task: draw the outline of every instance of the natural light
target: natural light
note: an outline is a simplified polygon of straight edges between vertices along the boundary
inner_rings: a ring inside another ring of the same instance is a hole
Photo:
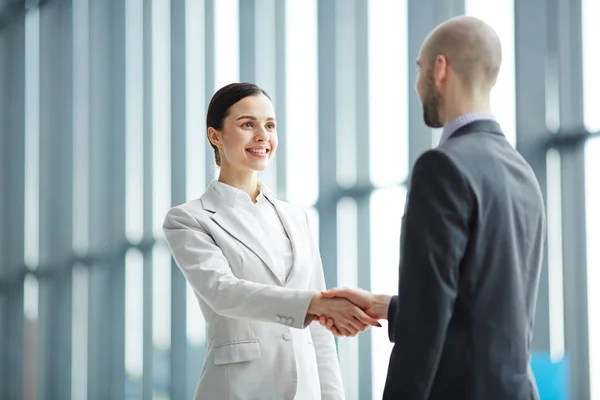
[[[369,2],[369,41],[369,107],[370,163],[371,181],[377,186],[400,183],[408,176],[408,96],[414,94],[413,89],[408,87],[407,0],[379,0]]]
[[[287,144],[287,181],[289,182],[287,190],[287,200],[302,206],[309,206],[315,203],[318,197],[318,137],[317,54],[317,7],[316,0],[287,0],[286,5],[286,47],[294,50],[287,53],[286,66],[286,110],[287,130],[286,134]]]
[[[479,18],[489,24],[496,32],[501,42],[503,60],[498,80],[492,92],[492,112],[498,120],[507,139],[514,146],[516,142],[515,73],[514,20],[514,1],[465,0],[465,14]]]
[[[371,197],[370,207],[371,213],[371,290],[376,293],[397,294],[398,290],[400,235],[401,218],[403,213],[406,191],[400,187],[392,187],[375,191]],[[387,321],[382,321],[383,328],[372,329],[373,391],[373,399],[381,399],[385,384],[390,353],[393,345],[389,340],[387,328]]]

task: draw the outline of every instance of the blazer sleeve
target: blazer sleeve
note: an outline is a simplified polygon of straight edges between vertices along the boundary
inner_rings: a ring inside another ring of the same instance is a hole
[[[233,318],[243,318],[283,324],[302,329],[308,325],[307,311],[313,295],[316,291],[298,290],[271,285],[258,283],[236,278],[233,274],[227,260],[212,238],[191,214],[181,207],[174,207],[168,213],[162,226],[168,245],[175,260],[192,288],[215,312],[223,316]]]
[[[322,400],[344,400],[345,398],[335,340],[332,333],[317,321],[310,323],[309,327],[313,341],[316,353]],[[322,291],[326,290],[323,268],[317,242],[309,229],[308,218],[305,213],[308,234],[311,239],[311,247],[313,263],[313,278],[311,284],[311,289]]]
[[[430,150],[422,155],[414,166],[405,214],[398,296],[393,298],[388,309],[389,331],[390,340],[395,343],[390,360],[386,398],[428,399],[441,354],[448,324],[452,315],[459,281],[459,267],[467,246],[470,230],[470,217],[474,202],[473,194],[465,178],[447,155],[437,150]]]

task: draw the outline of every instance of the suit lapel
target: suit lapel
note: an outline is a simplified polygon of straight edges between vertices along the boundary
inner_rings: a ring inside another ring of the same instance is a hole
[[[282,204],[269,198],[276,210],[281,220],[292,246],[292,266],[285,282],[285,284],[289,283],[298,269],[297,266],[300,253],[299,249],[301,238],[300,234],[297,231],[297,227],[302,226],[296,221],[291,219],[294,217],[290,215]]]
[[[257,236],[257,231],[247,219],[236,214],[235,209],[223,203],[218,194],[211,186],[201,198],[203,206],[207,211],[212,212],[211,219],[238,241],[257,255],[261,259],[271,272],[280,285],[284,285],[278,278],[274,266],[275,265],[270,253],[263,243],[265,242],[265,238]]]

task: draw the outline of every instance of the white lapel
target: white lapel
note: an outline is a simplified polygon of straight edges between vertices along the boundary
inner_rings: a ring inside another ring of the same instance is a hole
[[[235,214],[235,209],[225,204],[213,187],[209,186],[208,190],[202,195],[201,199],[204,209],[212,213],[211,219],[232,236],[258,256],[265,264],[271,272],[276,280],[282,285],[284,284],[278,278],[274,266],[274,262],[269,251],[263,244],[264,240],[258,237],[249,221]]]
[[[286,285],[291,281],[294,275],[298,270],[297,265],[299,261],[300,250],[300,246],[302,242],[302,237],[298,229],[301,225],[301,221],[298,221],[296,216],[289,212],[285,204],[278,201],[277,200],[269,189],[263,186],[263,194],[274,206],[279,216],[290,241],[292,248],[292,255],[293,259],[292,263],[292,267],[285,282]]]

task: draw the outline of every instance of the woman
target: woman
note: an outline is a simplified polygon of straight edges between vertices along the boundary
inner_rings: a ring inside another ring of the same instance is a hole
[[[268,93],[253,84],[237,83],[226,86],[215,93],[209,105],[207,116],[207,133],[220,171],[218,180],[210,183],[205,193],[198,199],[173,208],[167,214],[163,228],[173,256],[195,293],[207,324],[207,354],[195,395],[195,399],[220,400],[344,399],[344,395],[333,335],[313,319],[322,316],[332,319],[341,333],[353,335],[376,323],[353,304],[343,299],[326,299],[319,293],[326,288],[317,244],[310,232],[306,212],[280,200],[257,178],[257,172],[266,168],[277,150],[277,129],[274,110]]]

